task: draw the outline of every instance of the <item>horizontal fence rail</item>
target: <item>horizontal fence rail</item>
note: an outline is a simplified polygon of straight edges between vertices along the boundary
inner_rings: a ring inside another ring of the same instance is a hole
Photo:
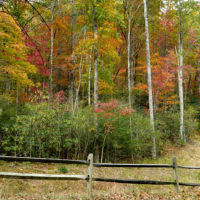
[[[106,182],[122,183],[131,184],[142,184],[146,185],[144,184],[153,185],[176,185],[176,182],[164,181],[147,180],[139,180],[123,179],[117,179],[101,178],[93,178],[93,181]],[[179,185],[186,186],[200,186],[200,184],[194,183],[184,183],[180,182]]]
[[[104,163],[94,163],[94,165],[92,166],[97,167],[115,167],[130,168],[173,168],[173,165],[163,164],[120,164]]]
[[[12,161],[29,162],[33,162],[50,163],[55,163],[72,164],[76,164],[89,165],[89,162],[84,160],[76,160],[62,159],[44,158],[27,157],[23,157],[5,156],[0,156],[0,160],[9,161],[14,162]],[[123,164],[105,163],[93,163],[93,166],[96,167],[114,167],[131,168],[172,168],[173,166],[174,165],[162,164]]]
[[[134,184],[143,184],[158,185],[175,185],[175,182],[163,181],[146,180],[135,180],[131,179],[133,180],[129,179],[117,179],[101,178],[95,178],[92,180],[102,182],[110,182],[119,183]]]
[[[89,165],[88,161],[82,160],[76,160],[62,159],[58,159],[46,158],[42,158],[26,157],[22,157],[6,156],[0,156],[0,160],[8,161],[12,161],[13,163],[13,161],[28,162],[33,162],[50,163],[55,163],[72,164],[76,164]]]
[[[28,157],[24,157],[6,156],[0,156],[0,160],[9,161],[14,162],[12,161],[27,162],[34,162],[49,163],[53,163],[74,164],[89,165],[89,162],[85,160],[78,160],[62,159],[44,158]],[[113,167],[132,168],[173,168],[173,165],[167,164],[123,164],[105,163],[93,163],[93,166],[96,167]],[[179,166],[178,164],[177,168],[190,169],[200,169],[200,167],[186,166]]]
[[[52,163],[74,164],[87,165],[88,167],[88,175],[64,175],[58,174],[60,175],[52,174],[38,174],[18,173],[0,172],[0,178],[23,179],[47,180],[80,180],[87,181],[88,194],[88,198],[91,200],[92,198],[92,181],[104,182],[108,182],[130,184],[134,184],[165,185],[174,185],[177,192],[179,191],[179,186],[192,186],[192,187],[196,186],[200,187],[200,184],[196,183],[185,183],[179,182],[178,178],[178,174],[177,169],[200,169],[200,167],[188,166],[181,166],[177,165],[176,158],[173,158],[171,166],[170,164],[125,164],[103,163],[93,163],[93,154],[90,154],[87,160],[75,160],[63,159],[41,158],[22,157],[6,156],[0,156],[0,160],[7,161],[31,162]],[[93,167],[110,167],[114,168],[118,167],[127,168],[172,168],[174,173],[174,181],[141,180],[129,179],[121,179],[101,178],[97,178],[93,177]]]
[[[200,169],[200,167],[186,166],[177,166],[178,168],[187,169]]]
[[[62,175],[46,174],[36,174],[20,173],[14,173],[0,172],[0,178],[4,178],[21,179],[28,179],[45,180],[87,180],[88,178],[88,176],[84,175]]]

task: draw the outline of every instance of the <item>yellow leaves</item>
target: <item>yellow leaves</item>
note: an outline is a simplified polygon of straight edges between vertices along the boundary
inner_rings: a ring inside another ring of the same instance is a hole
[[[11,26],[19,31],[20,29],[19,28],[12,17],[12,16],[4,12],[1,12],[0,15],[0,23],[7,23],[7,25]]]
[[[6,66],[8,67],[4,68],[5,72],[7,72],[9,75],[12,81],[14,81],[21,85],[26,86],[33,86],[34,84],[28,77],[27,73],[26,73],[25,69],[23,70],[22,71],[21,66],[16,65],[14,66]]]
[[[100,55],[104,55],[104,58],[107,59],[114,64],[118,64],[120,60],[120,58],[116,51],[114,50],[116,49],[112,49],[108,46],[110,45],[107,45],[103,46],[103,47],[99,49],[99,53]]]
[[[81,40],[79,43],[79,44],[75,50],[75,54],[79,55],[84,54],[82,55],[90,54],[90,51],[94,45],[98,44],[97,43],[96,39],[92,38],[86,38],[88,39]]]
[[[10,37],[10,35],[6,33],[2,32],[0,32],[0,40],[3,40],[11,38]]]
[[[11,16],[5,13],[0,13],[0,43],[4,45],[0,45],[0,51],[2,52],[0,55],[0,60],[4,61],[0,64],[0,66],[4,73],[8,74],[10,78],[13,83],[16,83],[21,86],[34,86],[33,82],[29,79],[29,74],[35,74],[37,71],[36,67],[32,65],[28,62],[26,62],[27,58],[26,53],[27,49],[24,43],[21,31],[20,29]]]
[[[41,83],[39,82],[38,81],[35,85],[36,89],[37,88],[41,87]]]
[[[120,62],[120,58],[118,54],[118,47],[120,46],[121,40],[119,38],[115,38],[115,37],[111,35],[114,34],[113,31],[114,30],[110,30],[109,34],[104,34],[100,37],[98,42],[99,44],[99,54],[103,55],[105,59],[109,60],[113,64],[118,64]]]
[[[20,36],[21,35],[17,35],[21,32],[20,29],[14,20],[11,16],[7,14],[2,12],[1,14],[0,12],[0,37],[3,36],[4,36],[4,39],[9,40],[14,41],[16,37],[19,38]]]
[[[113,88],[114,90],[113,86],[101,79],[99,79],[98,82],[99,94],[110,95],[110,94],[114,94],[114,92]]]

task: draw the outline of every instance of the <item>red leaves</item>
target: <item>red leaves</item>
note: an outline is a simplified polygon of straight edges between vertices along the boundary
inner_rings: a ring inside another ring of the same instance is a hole
[[[136,112],[136,110],[134,109],[128,108],[130,107],[125,107],[119,106],[117,100],[112,100],[108,102],[100,102],[98,103],[99,107],[95,109],[94,108],[94,112],[103,114],[103,117],[109,118],[114,117],[118,116],[116,115],[118,114],[122,116],[130,116],[131,114]]]
[[[95,111],[93,112],[100,113],[104,113],[105,111],[103,109],[97,108],[93,110]]]
[[[100,101],[98,104],[103,110],[108,111],[115,110],[113,109],[117,108],[118,104],[117,100],[112,100],[106,103],[102,102],[104,103],[100,103]]]
[[[63,102],[65,98],[64,99],[65,95],[65,94],[63,90],[60,91],[55,94],[54,93],[54,97],[56,97],[56,98],[59,102],[59,103]]]
[[[193,37],[190,38],[190,43],[193,44],[195,43],[195,41]]]
[[[40,73],[44,76],[49,76],[50,74],[50,69],[49,69],[45,67],[40,67]]]
[[[46,49],[47,43],[45,41],[38,37],[37,38],[33,38],[33,41],[37,41],[35,43],[31,41],[30,40],[27,36],[23,36],[25,37],[26,45],[29,49],[28,57],[28,61],[32,64],[38,66],[44,66],[46,63],[44,55],[50,50],[48,49],[50,48]]]

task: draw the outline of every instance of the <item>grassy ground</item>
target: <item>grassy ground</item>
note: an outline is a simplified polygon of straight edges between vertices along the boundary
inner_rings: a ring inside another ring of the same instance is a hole
[[[71,199],[82,200],[87,199],[87,185],[85,181],[64,181],[24,180],[0,179],[0,200],[66,200]],[[173,199],[180,200],[185,199],[189,200],[191,199],[200,200],[200,188],[184,187],[180,187],[181,191],[177,194],[173,186],[162,186],[140,185],[135,185],[111,183],[94,182],[93,187],[94,199],[99,200],[121,200],[136,199],[140,200],[145,199],[159,200],[164,199]],[[125,168],[127,169],[119,168],[94,168],[94,177],[120,178],[127,179],[139,179],[160,180],[173,181],[173,173],[172,169],[135,169]],[[49,164],[29,163],[15,163],[0,161],[0,171],[5,172],[37,173],[52,174],[60,174],[60,167],[66,167],[68,171],[67,174],[87,174],[87,167],[78,165]],[[154,163],[167,164],[172,163],[172,157],[177,157],[178,164],[190,166],[200,166],[200,137],[197,135],[193,142],[180,149],[168,149],[167,155],[163,158],[157,159]],[[200,183],[200,170],[185,170],[179,169],[179,178],[180,182],[189,182]],[[153,161],[151,160],[147,160],[142,163],[153,163]]]

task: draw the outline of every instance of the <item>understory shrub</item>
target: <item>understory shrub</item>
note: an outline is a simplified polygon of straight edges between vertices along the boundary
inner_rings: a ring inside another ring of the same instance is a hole
[[[33,103],[27,103],[17,109],[11,106],[13,105],[2,104],[0,115],[1,120],[0,135],[1,139],[0,148],[1,154],[10,155],[38,157],[47,157],[75,159],[86,159],[88,154],[92,152],[94,153],[96,161],[107,162],[117,162],[121,160],[134,161],[151,156],[153,143],[151,139],[155,136],[158,155],[161,154],[166,143],[176,144],[180,144],[179,129],[179,112],[165,111],[155,113],[155,126],[156,130],[153,134],[148,114],[141,111],[139,112],[133,109],[129,109],[127,105],[121,104],[114,100],[107,103],[99,103],[99,107],[96,111],[91,107],[78,108],[73,114],[71,106],[67,103],[63,104],[58,102],[48,103],[49,102]],[[198,123],[196,119],[196,111],[191,106],[185,112],[185,132],[188,139],[198,128]]]

